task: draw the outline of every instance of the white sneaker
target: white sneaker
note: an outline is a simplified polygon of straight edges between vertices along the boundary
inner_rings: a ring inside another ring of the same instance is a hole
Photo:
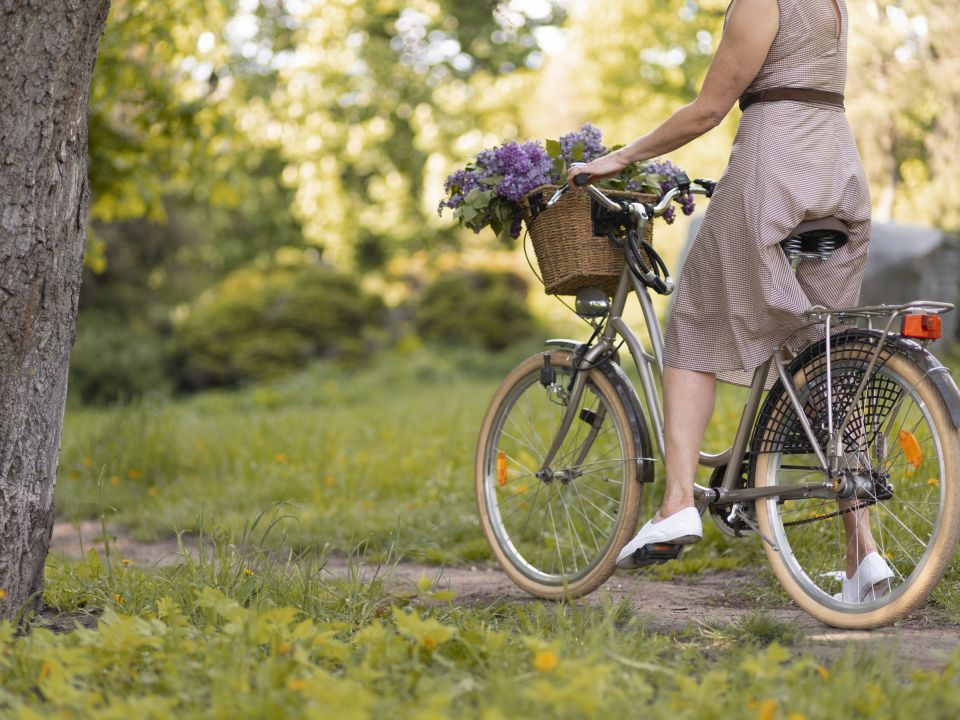
[[[655,543],[665,543],[677,545],[685,545],[695,543],[702,538],[702,523],[700,515],[695,507],[688,507],[658,522],[648,521],[633,538],[623,547],[618,556],[616,564],[618,568],[630,569],[639,567],[634,558],[634,553],[644,546]]]
[[[873,601],[879,599],[891,591],[891,579],[895,574],[884,559],[876,552],[871,552],[862,559],[852,578],[847,578],[845,571],[836,571],[823,574],[842,581],[842,592],[834,595],[835,599],[851,603],[859,603]]]

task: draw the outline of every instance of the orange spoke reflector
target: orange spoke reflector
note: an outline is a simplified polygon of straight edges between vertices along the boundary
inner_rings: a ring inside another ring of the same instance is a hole
[[[898,440],[907,460],[914,468],[918,468],[922,464],[923,458],[923,454],[919,443],[913,433],[905,430],[901,430],[898,435]]]
[[[902,316],[901,329],[901,336],[919,339],[936,339],[940,338],[942,333],[940,316],[936,315],[916,314],[911,314]]]
[[[497,472],[498,484],[503,487],[507,481],[507,474],[508,462],[506,454],[500,450],[497,457]]]

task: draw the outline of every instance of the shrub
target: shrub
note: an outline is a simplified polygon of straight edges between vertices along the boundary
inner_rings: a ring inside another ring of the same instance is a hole
[[[153,391],[168,392],[170,384],[166,376],[167,354],[163,338],[152,328],[146,325],[131,325],[112,313],[97,311],[84,311],[78,316],[76,340],[71,353],[69,385],[71,397],[86,403],[107,403],[132,399]]]
[[[528,307],[526,297],[527,283],[514,273],[490,270],[454,270],[440,274],[422,295],[416,309],[414,320],[417,330],[425,340],[447,344],[479,346],[489,350],[500,350],[519,339],[524,339],[535,333],[537,325]]]
[[[364,293],[352,277],[317,266],[302,266],[293,268],[282,267],[264,271],[248,267],[233,272],[194,304],[175,332],[175,361],[179,386],[186,389],[234,385],[243,381],[267,379],[285,374],[319,357],[358,357],[368,352],[372,333],[383,324],[385,309],[381,299]]]

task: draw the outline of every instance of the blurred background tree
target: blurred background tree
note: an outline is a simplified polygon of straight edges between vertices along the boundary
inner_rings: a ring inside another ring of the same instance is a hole
[[[352,274],[361,306],[371,294],[383,296],[389,311],[371,315],[389,327],[365,338],[429,337],[448,321],[417,322],[416,315],[445,304],[423,298],[441,279],[431,259],[456,253],[456,264],[526,272],[520,255],[499,250],[492,234],[473,237],[435,213],[446,175],[482,149],[506,140],[557,137],[589,120],[603,129],[606,144],[628,142],[695,97],[721,33],[726,0],[477,0],[218,0],[157,2],[114,0],[91,93],[90,172],[95,197],[72,381],[76,397],[104,402],[162,388],[245,382],[327,354],[356,357],[377,344],[363,341],[344,354],[334,340],[308,342],[266,371],[237,372],[237,362],[219,372],[190,372],[186,339],[204,337],[205,357],[228,357],[207,352],[216,338],[260,332],[230,310],[209,319],[247,292],[268,304],[263,286],[284,285],[283,297],[319,317],[343,311],[339,302],[322,302],[287,272],[296,266],[312,279]],[[950,182],[960,163],[960,67],[956,42],[960,13],[935,0],[850,0],[849,114],[870,178],[878,217],[960,228],[960,190]],[[671,157],[696,175],[720,175],[739,116],[735,110],[719,129]],[[684,226],[659,240],[677,243]],[[207,322],[228,335],[199,332]]]

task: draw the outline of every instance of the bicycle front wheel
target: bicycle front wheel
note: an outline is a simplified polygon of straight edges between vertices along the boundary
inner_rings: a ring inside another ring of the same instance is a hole
[[[844,439],[845,457],[853,458],[859,476],[871,478],[872,491],[846,502],[820,498],[781,501],[776,497],[756,502],[758,527],[777,547],[765,543],[766,554],[783,588],[805,611],[826,624],[844,628],[871,628],[893,623],[924,602],[946,571],[960,536],[958,482],[960,443],[946,407],[928,372],[906,356],[890,351],[878,361],[855,405]],[[799,440],[798,425],[783,389],[776,385],[756,428],[754,480],[757,487],[822,481],[825,476],[805,440]],[[866,524],[876,546],[893,572],[890,591],[877,599],[849,603],[839,598],[849,536],[861,530],[856,524]],[[841,336],[832,340],[831,368],[834,424],[842,420],[866,371],[877,342],[862,338],[847,342]],[[827,418],[825,353],[815,354],[791,372],[801,405],[806,408],[815,432],[825,437]]]
[[[566,395],[571,375],[571,356],[566,350],[536,354],[523,362],[508,376],[495,395],[482,424],[475,463],[475,482],[481,525],[499,565],[516,584],[535,596],[547,599],[582,596],[599,587],[614,571],[616,554],[635,530],[642,493],[641,480],[651,479],[652,465],[650,443],[640,408],[627,396],[627,378],[610,362],[586,371],[585,389],[573,423],[547,473],[538,475],[569,401]],[[545,384],[541,373],[546,355],[556,376]]]

